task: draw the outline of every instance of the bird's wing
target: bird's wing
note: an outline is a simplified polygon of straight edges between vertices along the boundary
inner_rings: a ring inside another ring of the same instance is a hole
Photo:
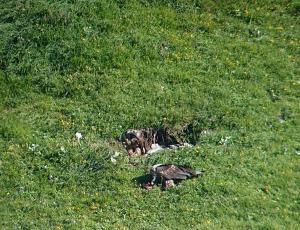
[[[159,174],[163,177],[168,180],[176,179],[181,180],[186,179],[191,176],[189,173],[184,171],[178,167],[174,165],[161,165],[158,170],[158,174]]]
[[[192,169],[182,166],[178,166],[179,169],[187,173],[191,176],[196,176],[200,174],[200,173]]]

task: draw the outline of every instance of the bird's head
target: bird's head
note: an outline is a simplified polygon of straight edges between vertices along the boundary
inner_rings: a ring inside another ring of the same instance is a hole
[[[141,150],[140,149],[140,143],[139,139],[137,135],[138,132],[135,130],[127,130],[122,137],[122,142],[125,147],[130,155],[135,155],[135,154],[139,155]]]
[[[157,170],[158,167],[162,165],[163,164],[158,164],[151,166],[149,170],[150,174],[152,175],[156,174]]]
[[[151,185],[154,185],[154,183],[158,175],[157,169],[159,169],[157,168],[163,164],[157,164],[155,165],[151,167],[150,167],[149,171],[152,179],[151,181]]]

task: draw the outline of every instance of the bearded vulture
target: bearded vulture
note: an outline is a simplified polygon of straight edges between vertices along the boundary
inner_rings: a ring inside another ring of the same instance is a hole
[[[128,152],[129,156],[137,156],[151,154],[160,151],[164,149],[171,149],[175,150],[179,148],[186,147],[190,147],[193,145],[180,141],[176,135],[172,133],[172,131],[166,128],[156,129],[150,128],[145,129],[129,129],[123,133],[120,139]]]
[[[123,143],[124,144],[129,155],[130,156],[137,156],[147,154],[151,149],[153,145],[156,141],[156,133],[157,132],[152,129],[144,129],[138,130],[130,129],[125,132],[121,138]]]
[[[204,173],[202,172],[204,171],[196,171],[192,169],[185,167],[177,165],[171,164],[156,164],[150,168],[150,174],[152,178],[151,182],[150,182],[149,186],[153,186],[157,178],[160,178],[162,183],[163,188],[167,188],[175,186],[174,185],[174,181],[179,181],[194,177],[196,177]]]

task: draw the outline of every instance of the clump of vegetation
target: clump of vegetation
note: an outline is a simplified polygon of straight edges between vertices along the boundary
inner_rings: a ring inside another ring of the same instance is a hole
[[[118,1],[104,0],[84,1],[8,0],[0,3],[0,198],[0,225],[6,228],[111,228],[129,229],[160,228],[283,228],[295,229],[299,224],[299,137],[299,34],[299,7],[297,1],[196,1],[166,0],[160,1],[140,0]],[[174,152],[169,151],[146,158],[128,158],[124,150],[115,145],[111,138],[119,137],[128,128],[157,127],[163,123],[176,130],[188,129],[190,138],[197,147]],[[206,176],[186,182],[165,192],[155,188],[149,192],[140,189],[135,180],[147,172],[148,167],[157,163],[172,163],[206,169]],[[82,133],[83,139],[77,140],[75,136],[76,131]]]

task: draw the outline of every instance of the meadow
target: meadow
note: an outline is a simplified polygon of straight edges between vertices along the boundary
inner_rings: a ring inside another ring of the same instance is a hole
[[[292,0],[239,1],[235,0],[115,0],[0,0],[0,229],[234,229],[299,229],[300,223],[300,64],[299,60],[300,42],[300,3]],[[187,137],[196,146],[178,151],[166,151],[146,157],[129,158],[117,139],[127,128],[162,127],[178,130],[188,127],[190,131]],[[137,182],[147,173],[150,166],[159,163],[176,163],[206,170],[203,177],[185,181],[164,192],[158,187],[150,191],[143,190]],[[76,132],[82,133],[83,139],[79,141],[74,137]],[[114,162],[110,161],[116,152],[121,153]]]

